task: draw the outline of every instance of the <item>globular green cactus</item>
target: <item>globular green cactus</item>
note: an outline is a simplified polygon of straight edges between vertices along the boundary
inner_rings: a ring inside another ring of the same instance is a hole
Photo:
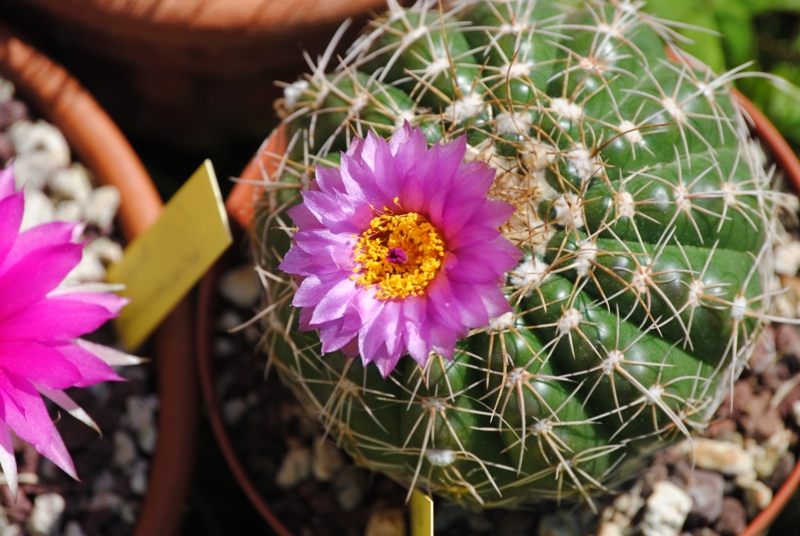
[[[575,9],[551,0],[463,0],[442,6],[424,1],[406,9],[390,1],[390,11],[373,22],[337,64],[328,53],[303,80],[287,85],[279,109],[289,143],[258,214],[268,295],[264,316],[272,365],[324,427],[359,464],[458,502],[487,507],[547,499],[586,498],[624,478],[650,453],[703,427],[748,359],[765,318],[771,291],[772,241],[780,195],[771,190],[762,159],[724,75],[719,78],[676,49],[670,29],[628,0],[590,0]],[[405,357],[388,377],[338,352],[323,355],[316,332],[298,332],[298,311],[290,305],[297,282],[276,268],[289,248],[293,224],[284,209],[297,203],[319,165],[335,167],[353,139],[372,132],[389,139],[406,120],[423,131],[429,145],[467,134],[467,160],[483,160],[497,172],[489,197],[513,204],[516,210],[500,231],[525,254],[522,262],[508,273],[504,291],[513,309],[458,343],[452,362],[433,352],[424,367]]]

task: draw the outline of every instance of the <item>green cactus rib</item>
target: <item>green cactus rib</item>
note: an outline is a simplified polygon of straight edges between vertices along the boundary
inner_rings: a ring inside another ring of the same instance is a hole
[[[328,52],[305,79],[288,85],[279,107],[291,142],[258,216],[263,236],[260,260],[268,277],[264,323],[270,362],[332,437],[360,464],[464,504],[488,508],[549,499],[589,498],[631,475],[646,455],[703,427],[746,362],[765,319],[771,293],[772,249],[782,197],[773,191],[758,150],[724,81],[679,53],[671,39],[672,30],[627,0],[591,0],[575,10],[550,0],[462,0],[443,12],[435,2],[420,2],[407,10],[390,1],[390,11],[374,21],[330,73]],[[338,354],[322,355],[316,333],[297,333],[297,312],[289,306],[295,284],[275,269],[288,247],[293,224],[283,211],[299,200],[298,189],[307,186],[317,164],[335,166],[353,138],[371,131],[387,138],[406,120],[422,129],[430,143],[467,134],[469,159],[486,160],[497,172],[490,196],[513,203],[518,209],[501,231],[527,254],[522,263],[508,274],[506,292],[514,311],[460,342],[452,362],[433,354],[424,369],[408,358],[384,381],[376,369]]]

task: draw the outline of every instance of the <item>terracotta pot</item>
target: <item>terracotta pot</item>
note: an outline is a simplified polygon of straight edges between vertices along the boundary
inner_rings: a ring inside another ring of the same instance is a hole
[[[59,46],[76,49],[71,66],[83,81],[101,97],[107,97],[109,111],[128,128],[132,127],[148,136],[209,143],[209,138],[224,131],[240,136],[245,132],[260,136],[274,125],[272,103],[280,91],[274,84],[275,80],[293,81],[306,67],[303,49],[313,58],[322,53],[341,23],[351,17],[365,19],[371,10],[382,10],[387,0],[6,0],[21,19],[38,20],[36,30],[59,35]]]
[[[229,466],[245,493],[272,528],[282,536],[291,536],[291,532],[283,525],[257,491],[233,448],[217,402],[215,391],[213,363],[210,352],[210,335],[213,331],[214,320],[213,315],[217,284],[217,279],[223,270],[227,259],[223,258],[207,275],[201,284],[198,318],[198,367],[202,392],[209,409],[210,420],[219,445]],[[282,128],[274,131],[261,150],[243,171],[238,182],[228,198],[226,206],[231,222],[238,226],[239,235],[247,229],[254,214],[256,205],[264,190],[259,185],[264,173],[270,174],[276,170],[287,145],[287,141]],[[764,115],[746,97],[733,90],[742,107],[752,120],[752,130],[779,167],[795,192],[800,192],[800,162],[786,141]],[[798,463],[775,495],[771,504],[755,517],[740,536],[759,536],[765,533],[781,512],[800,484],[800,463]]]
[[[0,24],[0,75],[14,82],[19,94],[44,118],[59,128],[77,157],[104,184],[112,184],[120,190],[122,202],[118,217],[123,235],[129,241],[148,228],[158,217],[162,208],[161,200],[147,172],[120,130],[86,90],[64,69],[23,41],[8,27]],[[159,439],[152,463],[148,493],[144,500],[135,536],[168,536],[176,533],[180,520],[182,503],[186,493],[192,469],[197,414],[197,389],[193,374],[194,367],[191,306],[185,298],[157,331],[153,345],[159,381],[160,411],[158,427]]]

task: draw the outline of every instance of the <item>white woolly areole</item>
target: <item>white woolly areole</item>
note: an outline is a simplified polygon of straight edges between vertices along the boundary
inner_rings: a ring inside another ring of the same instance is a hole
[[[514,320],[514,316],[512,312],[507,312],[499,316],[490,319],[490,330],[497,332],[501,332],[513,326]]]
[[[585,148],[582,144],[578,143],[572,150],[568,151],[566,155],[569,161],[568,166],[573,173],[579,177],[583,183],[587,182],[597,174],[603,167],[602,162],[594,158],[589,150]]]
[[[567,335],[574,329],[578,327],[582,318],[581,314],[576,308],[571,308],[565,311],[557,323],[557,330],[559,335]]]
[[[495,130],[496,134],[499,135],[510,133],[521,133],[526,132],[530,129],[532,122],[532,114],[529,112],[525,112],[517,114],[510,112],[504,112],[496,115]]]
[[[513,271],[509,272],[509,279],[512,285],[523,290],[528,294],[537,287],[549,277],[549,265],[534,257],[525,260],[516,267]]]
[[[583,108],[580,106],[564,98],[553,98],[550,104],[550,110],[558,116],[567,118],[571,120],[579,120],[583,114]]]
[[[678,122],[683,122],[685,115],[676,101],[671,98],[667,97],[661,103],[664,107],[667,112]]]
[[[601,366],[603,371],[605,375],[609,375],[614,372],[616,366],[620,364],[624,359],[624,354],[618,350],[615,349],[608,353],[607,357],[603,361]]]
[[[507,76],[512,79],[525,77],[529,75],[533,67],[531,64],[523,62],[518,62],[514,61],[516,62],[508,63],[505,67]]]
[[[308,80],[301,80],[291,84],[284,88],[284,105],[287,109],[292,110],[296,107],[297,103],[309,86]]]
[[[483,109],[485,104],[481,96],[474,93],[472,93],[460,99],[455,101],[444,110],[443,114],[445,118],[455,123],[457,123],[464,119],[478,115]]]
[[[427,448],[425,454],[425,456],[432,465],[442,467],[451,465],[456,459],[456,455],[455,451],[448,449],[433,449]]]
[[[505,387],[510,388],[514,388],[519,383],[523,383],[527,372],[525,368],[515,368],[506,375]]]
[[[595,261],[598,250],[597,246],[590,240],[588,239],[583,241],[576,252],[575,269],[579,275],[583,277],[587,275],[594,261]]]
[[[614,200],[616,210],[619,217],[625,217],[629,219],[633,219],[635,215],[635,202],[632,194],[626,191],[621,191],[616,194]]]
[[[581,200],[579,196],[571,192],[568,192],[554,200],[553,206],[555,213],[555,223],[556,223],[568,229],[581,229],[585,224]]]
[[[700,305],[700,299],[705,289],[705,285],[702,280],[698,279],[693,280],[689,286],[689,292],[687,302],[691,307],[695,307]]]
[[[638,127],[632,122],[627,120],[622,120],[618,128],[621,133],[625,133],[622,135],[632,144],[643,144],[643,137]]]
[[[525,152],[521,155],[523,164],[529,169],[540,171],[546,169],[555,160],[556,154],[556,149],[552,146],[548,144],[535,141],[531,141],[525,144]]]
[[[450,63],[447,57],[441,57],[431,62],[427,65],[425,69],[425,73],[431,77],[434,78],[443,72],[448,71],[450,67]]]
[[[745,296],[738,295],[733,301],[731,305],[731,318],[735,320],[743,320],[749,310]]]

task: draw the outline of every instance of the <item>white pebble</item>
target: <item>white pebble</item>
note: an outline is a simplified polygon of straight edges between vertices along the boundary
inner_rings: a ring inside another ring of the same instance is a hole
[[[283,489],[287,489],[293,487],[308,478],[310,473],[311,457],[310,449],[303,447],[298,447],[292,446],[283,459],[276,475],[276,484]]]
[[[596,536],[624,536],[624,533],[619,523],[614,520],[610,520],[602,523],[599,528]]]
[[[11,525],[6,527],[2,532],[2,536],[24,536],[24,531],[20,525],[16,524]]]
[[[331,442],[316,438],[314,442],[312,461],[312,473],[315,478],[322,482],[330,481],[345,465],[345,459],[340,450]]]
[[[66,200],[58,203],[58,204],[55,208],[54,217],[54,221],[74,222],[82,219],[82,210],[81,206],[77,201],[71,200]]]
[[[10,101],[14,96],[15,92],[15,88],[14,83],[10,81],[0,77],[0,103],[4,103]]]
[[[234,341],[228,337],[220,336],[222,337],[215,337],[212,343],[213,353],[214,357],[224,358],[233,356],[237,354],[238,346],[235,341]]]
[[[110,230],[120,204],[120,195],[118,190],[115,186],[106,185],[93,190],[90,197],[84,206],[84,217],[87,222],[95,225],[101,230],[105,232]]]
[[[86,282],[100,282],[105,279],[106,269],[96,255],[91,252],[84,249],[81,261],[67,275],[61,283],[62,287]]]
[[[86,536],[86,535],[81,526],[76,520],[71,520],[66,523],[64,531],[63,536]]]
[[[773,493],[770,487],[760,481],[755,480],[750,486],[744,489],[743,497],[746,510],[749,518],[751,519],[756,516],[759,512],[765,509],[772,501],[773,497]]]
[[[110,510],[116,510],[121,505],[122,501],[120,496],[110,491],[101,491],[94,494],[88,506],[89,511],[96,511],[109,509]]]
[[[114,489],[116,484],[114,475],[108,470],[104,469],[94,480],[92,489],[95,493],[102,492],[108,492]]]
[[[116,430],[113,436],[113,443],[114,447],[113,462],[118,467],[125,469],[129,468],[137,460],[137,452],[135,443],[131,436],[126,432],[121,430]]]
[[[796,274],[800,268],[800,242],[796,242],[792,241],[785,244],[778,245],[775,249],[774,271],[778,274],[783,275],[788,275],[792,276]]]
[[[694,448],[694,459],[697,467],[719,472],[729,476],[742,475],[754,473],[754,460],[752,454],[744,450],[742,446],[734,443],[703,438],[698,438],[693,440]]]
[[[230,270],[224,274],[219,285],[219,290],[223,297],[238,307],[247,308],[254,306],[260,298],[262,289],[255,270],[252,265],[247,265]]]
[[[237,424],[248,409],[248,404],[243,398],[234,398],[224,403],[222,410],[223,418],[226,424],[231,425]]]
[[[138,460],[134,466],[131,472],[129,483],[130,488],[133,493],[143,496],[147,490],[148,484],[149,464],[144,460]]]
[[[39,225],[53,221],[55,216],[55,209],[52,202],[42,191],[35,189],[26,189],[24,192],[25,204],[22,222],[20,226],[20,232]]]
[[[69,167],[55,170],[48,178],[47,184],[52,195],[59,198],[64,199],[73,200],[84,204],[92,194],[92,185],[87,170],[82,165],[75,163]]]
[[[159,401],[157,395],[138,396],[134,395],[126,398],[126,412],[125,419],[128,427],[135,432],[139,447],[146,453],[153,453],[156,445],[158,433],[156,423],[155,413],[159,406]]]
[[[643,536],[678,536],[692,506],[692,499],[685,491],[668,481],[660,481],[654,485],[653,492],[646,502],[642,532]]]
[[[227,332],[239,326],[243,323],[243,318],[239,313],[231,309],[227,309],[219,315],[215,328],[218,330]]]
[[[103,265],[107,266],[121,261],[123,256],[123,251],[122,246],[118,243],[105,236],[98,236],[86,245],[85,250],[96,256]]]
[[[36,536],[47,536],[56,532],[58,522],[65,509],[65,499],[60,495],[56,493],[46,493],[38,495],[35,499],[32,510],[26,524],[26,527],[31,535]]]
[[[332,487],[337,502],[340,508],[345,512],[353,512],[362,502],[366,492],[366,474],[360,469],[354,466],[350,466],[345,471],[340,471],[332,481]]]
[[[52,125],[40,120],[35,123],[28,121],[18,121],[11,125],[6,133],[14,148],[17,155],[14,162],[14,172],[18,187],[41,189],[45,186],[50,175],[58,169],[64,168],[70,164],[70,151],[67,143],[60,131]]]

